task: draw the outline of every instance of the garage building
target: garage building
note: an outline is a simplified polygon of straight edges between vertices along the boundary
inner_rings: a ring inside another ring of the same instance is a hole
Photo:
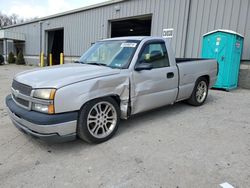
[[[111,37],[138,35],[143,35],[162,36],[164,28],[174,28],[172,45],[177,57],[200,57],[203,34],[216,29],[227,29],[235,31],[239,33],[245,37],[242,60],[243,64],[250,61],[250,0],[148,0],[111,0],[103,3],[74,10],[42,18],[28,22],[7,27],[0,30],[0,53],[6,56],[11,50],[15,54],[22,49],[25,59],[28,64],[39,64],[40,53],[43,52],[45,56],[45,63],[49,62],[47,57],[49,53],[53,53],[53,64],[59,64],[60,53],[64,53],[65,62],[72,62],[78,59],[91,44],[98,40]]]

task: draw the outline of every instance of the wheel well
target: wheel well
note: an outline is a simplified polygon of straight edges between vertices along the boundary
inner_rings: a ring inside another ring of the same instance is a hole
[[[199,78],[205,78],[207,80],[208,86],[210,83],[210,79],[209,75],[204,75]]]
[[[120,106],[120,101],[121,103],[120,97],[117,95],[110,95],[112,96],[108,96],[106,97],[111,97],[112,98],[116,101],[119,106]]]
[[[93,101],[93,100],[102,98],[109,97],[115,100],[120,107],[120,101],[121,103],[120,97],[117,95],[109,95],[105,96],[96,98],[94,98],[86,102],[82,105],[80,109],[86,104],[91,101]]]

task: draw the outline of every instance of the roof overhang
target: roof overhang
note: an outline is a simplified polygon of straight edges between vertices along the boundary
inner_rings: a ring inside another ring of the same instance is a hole
[[[25,34],[21,33],[11,32],[4,30],[0,30],[0,39],[6,39],[18,41],[25,41]]]

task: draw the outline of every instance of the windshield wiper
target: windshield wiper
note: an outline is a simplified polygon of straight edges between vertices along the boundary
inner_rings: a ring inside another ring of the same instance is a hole
[[[92,61],[94,62],[90,61],[75,61],[75,63],[86,64],[92,65],[103,66],[112,68],[114,67],[111,67],[104,63],[100,63],[96,62]]]
[[[82,64],[84,62],[78,61],[74,61],[74,63],[81,63]]]
[[[104,63],[92,62],[86,62],[85,64],[95,65],[100,66],[106,66],[107,68],[108,65]]]

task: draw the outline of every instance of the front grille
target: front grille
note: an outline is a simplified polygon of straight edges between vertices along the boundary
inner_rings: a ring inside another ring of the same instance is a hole
[[[23,95],[30,96],[32,91],[32,87],[18,82],[15,80],[13,80],[12,84],[12,88],[17,91]],[[22,98],[21,98],[17,95],[15,95],[15,91],[14,93],[12,93],[13,98],[15,101],[17,103],[25,107],[29,108],[29,101],[25,100]]]
[[[24,84],[20,83],[15,80],[13,80],[12,84],[12,88],[15,90],[17,90],[21,93],[25,95],[30,96],[32,89],[32,87],[30,86],[28,86]]]
[[[25,99],[18,98],[13,95],[12,95],[15,101],[20,104],[26,107],[29,107],[29,101],[23,100]]]

